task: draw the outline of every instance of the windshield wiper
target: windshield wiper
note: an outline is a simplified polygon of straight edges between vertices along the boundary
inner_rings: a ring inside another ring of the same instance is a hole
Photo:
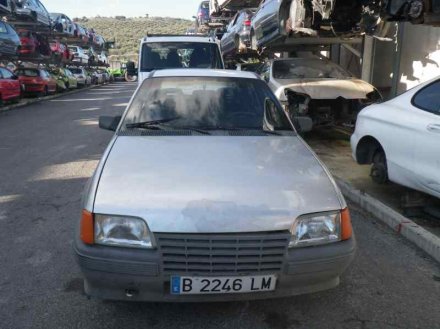
[[[132,123],[126,124],[126,128],[144,128],[149,129],[147,128],[156,129],[160,129],[159,127],[155,127],[153,126],[158,125],[176,120],[180,118],[181,117],[171,117],[173,118],[168,118],[164,119],[156,120],[142,122]]]

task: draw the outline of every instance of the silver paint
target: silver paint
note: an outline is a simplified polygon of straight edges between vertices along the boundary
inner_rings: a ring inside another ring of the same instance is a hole
[[[152,232],[211,233],[268,231],[289,229],[295,219],[302,214],[341,209],[345,203],[333,181],[324,167],[301,139],[295,136],[236,137],[228,136],[176,136],[170,137],[148,136],[118,136],[109,151],[106,161],[102,160],[96,174],[100,178],[97,188],[93,211],[97,213],[134,216],[144,218]],[[96,185],[92,183],[87,200],[91,201]]]

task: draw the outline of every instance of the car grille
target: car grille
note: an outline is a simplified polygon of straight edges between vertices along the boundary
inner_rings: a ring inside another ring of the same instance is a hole
[[[238,234],[155,234],[162,259],[162,264],[161,268],[162,274],[184,274],[201,275],[205,274],[232,275],[251,273],[278,273],[282,270],[290,237],[289,232],[274,232]]]

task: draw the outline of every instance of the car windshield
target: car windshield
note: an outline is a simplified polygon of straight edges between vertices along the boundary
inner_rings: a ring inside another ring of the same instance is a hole
[[[38,70],[28,69],[20,69],[15,72],[15,74],[18,76],[37,77],[39,76],[39,72]]]
[[[346,79],[351,78],[350,74],[337,65],[328,61],[309,58],[311,59],[293,59],[277,61],[273,62],[273,75],[275,79],[301,79],[305,78],[314,79]]]
[[[209,3],[207,0],[206,2],[202,2],[201,4],[201,8],[204,9],[209,9]]]
[[[152,43],[144,43],[142,47],[141,71],[146,72],[159,69],[170,68],[204,68],[223,69],[223,66],[220,53],[217,44],[213,43],[193,42],[156,42]]]
[[[175,129],[184,128],[217,129],[262,129],[267,127],[279,130],[292,130],[290,123],[274,95],[263,81],[255,79],[237,78],[203,77],[166,77],[146,79],[135,96],[129,108],[123,125],[154,121],[167,121],[164,126]],[[265,112],[265,103],[267,99],[272,100],[270,110]]]

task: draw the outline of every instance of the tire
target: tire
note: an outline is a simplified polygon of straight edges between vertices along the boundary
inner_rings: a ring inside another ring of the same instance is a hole
[[[49,94],[48,86],[45,86],[44,93],[43,91],[43,96],[48,96]]]
[[[375,153],[373,157],[373,163],[371,168],[370,175],[373,181],[378,184],[384,184],[389,181],[388,176],[387,162],[385,153],[382,149],[378,149]]]
[[[4,102],[2,97],[0,93],[0,107],[4,106]]]

